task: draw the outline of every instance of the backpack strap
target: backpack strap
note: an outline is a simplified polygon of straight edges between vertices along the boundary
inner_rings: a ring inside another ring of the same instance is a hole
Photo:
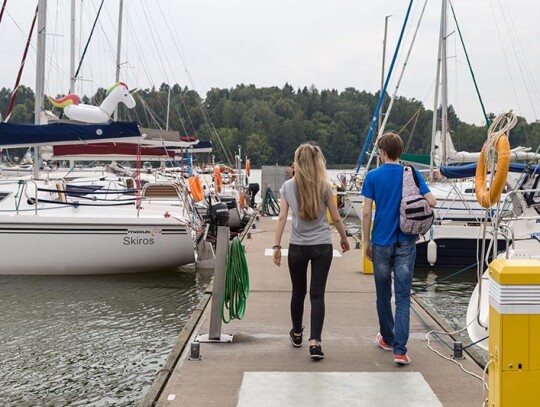
[[[411,165],[405,165],[403,171],[403,178],[402,193],[402,197],[412,195],[410,191],[414,191],[418,195],[420,194],[418,177],[417,176],[416,171]]]

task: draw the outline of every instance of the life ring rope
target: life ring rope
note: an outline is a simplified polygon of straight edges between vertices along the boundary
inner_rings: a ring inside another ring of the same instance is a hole
[[[507,135],[517,122],[516,116],[511,111],[507,114],[502,114],[497,117],[490,126],[488,132],[488,138],[484,144],[478,160],[475,177],[475,192],[477,200],[483,208],[489,208],[498,203],[506,182],[510,163],[510,146]],[[489,171],[490,175],[489,189],[487,183],[487,176]]]

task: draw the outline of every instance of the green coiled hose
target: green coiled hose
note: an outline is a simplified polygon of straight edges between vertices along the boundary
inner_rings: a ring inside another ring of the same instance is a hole
[[[229,323],[233,319],[242,319],[245,313],[246,307],[246,301],[249,294],[249,280],[248,267],[243,247],[240,238],[236,237],[229,242],[227,257],[227,261],[225,287],[222,305],[222,319],[225,323]],[[228,309],[228,317],[226,314]]]
[[[266,190],[263,205],[262,211],[263,215],[268,216],[278,216],[280,211],[279,203],[273,192],[271,188],[268,187]]]

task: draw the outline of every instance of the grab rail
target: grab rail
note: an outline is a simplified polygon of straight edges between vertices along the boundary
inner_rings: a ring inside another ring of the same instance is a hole
[[[27,180],[22,182],[22,186],[19,197],[16,207],[16,214],[19,215],[19,209],[23,194],[30,199],[27,194],[26,191],[27,184],[31,182],[32,183],[34,184],[35,188],[34,206],[35,214],[36,215],[38,214],[38,210],[37,206],[38,202],[38,188],[37,183],[33,180]]]

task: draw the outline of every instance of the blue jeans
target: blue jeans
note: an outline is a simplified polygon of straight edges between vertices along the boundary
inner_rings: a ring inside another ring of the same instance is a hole
[[[376,304],[381,334],[385,342],[393,347],[393,354],[407,354],[407,345],[409,334],[410,312],[410,296],[416,253],[416,241],[402,241],[397,244],[386,246],[373,245],[373,256],[374,276],[376,291]],[[392,270],[394,274],[395,314],[394,318],[391,305],[392,289]]]
[[[290,244],[288,254],[288,263],[292,286],[292,292],[290,308],[293,328],[294,332],[298,333],[302,332],[302,324],[304,309],[304,302],[307,291],[307,272],[308,264],[311,263],[310,299],[311,305],[311,324],[310,340],[313,339],[321,341],[321,337],[325,313],[325,291],[328,275],[332,260],[333,252],[333,248],[331,244],[310,245],[300,245]]]

